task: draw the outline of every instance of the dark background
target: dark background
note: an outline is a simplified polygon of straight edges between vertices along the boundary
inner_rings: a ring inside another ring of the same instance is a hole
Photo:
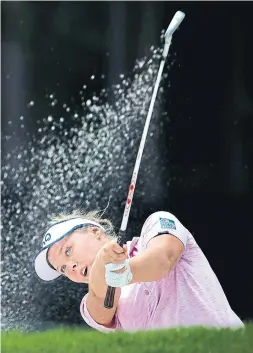
[[[170,125],[162,130],[158,153],[169,153],[169,159],[165,166],[168,172],[168,180],[164,172],[159,179],[160,187],[164,192],[164,198],[154,197],[150,202],[139,196],[133,204],[130,225],[139,231],[147,215],[157,210],[169,209],[190,229],[206,255],[221,283],[234,311],[244,320],[253,318],[252,263],[251,239],[252,235],[252,165],[253,72],[252,68],[253,56],[252,41],[253,29],[250,2],[66,2],[2,2],[2,165],[6,164],[5,157],[16,145],[26,145],[31,135],[37,131],[36,116],[48,113],[48,108],[44,103],[45,93],[56,92],[60,101],[75,96],[82,86],[94,74],[98,77],[105,73],[106,78],[93,80],[90,93],[109,87],[117,82],[119,74],[131,72],[136,60],[146,55],[149,47],[161,45],[161,31],[166,29],[176,10],[183,10],[187,15],[173,41],[173,52],[175,56],[175,64],[169,72],[170,89],[165,92],[163,109],[170,113]],[[32,100],[36,102],[36,110],[21,132],[19,118]],[[147,175],[141,189],[152,189]],[[10,140],[3,138],[17,130],[17,134]],[[119,223],[124,205],[116,214]],[[2,240],[4,245],[5,236],[3,231]]]

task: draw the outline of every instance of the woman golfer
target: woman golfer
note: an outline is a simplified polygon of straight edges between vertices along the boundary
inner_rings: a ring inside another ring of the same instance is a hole
[[[221,286],[208,261],[192,235],[175,216],[168,212],[163,211],[152,214],[143,225],[140,237],[135,237],[121,248],[113,237],[113,228],[110,221],[99,217],[98,213],[89,213],[85,215],[75,213],[67,216],[61,216],[55,220],[45,234],[42,248],[35,260],[35,269],[38,276],[45,281],[51,281],[62,275],[66,276],[72,281],[80,283],[88,283],[89,287],[88,294],[82,299],[80,308],[82,317],[88,325],[103,332],[107,332],[119,330],[126,331],[146,330],[195,325],[218,327],[243,327],[243,323],[231,308]],[[108,285],[116,287],[114,306],[111,310],[103,307]]]

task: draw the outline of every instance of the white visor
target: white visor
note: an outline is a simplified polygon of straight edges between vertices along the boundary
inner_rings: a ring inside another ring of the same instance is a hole
[[[98,223],[84,218],[74,218],[62,221],[53,225],[48,229],[43,238],[42,248],[36,256],[34,261],[34,265],[35,271],[39,278],[45,281],[50,281],[54,280],[62,275],[54,269],[49,263],[47,257],[47,253],[50,247],[57,242],[65,237],[70,234],[77,229],[89,226],[96,226],[100,228],[104,231],[106,230]]]

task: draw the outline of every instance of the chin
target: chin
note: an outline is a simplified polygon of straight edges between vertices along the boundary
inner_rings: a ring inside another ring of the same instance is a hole
[[[88,280],[84,278],[71,278],[73,279],[70,278],[68,279],[75,283],[84,283],[88,284]]]
[[[77,282],[79,283],[83,283],[88,284],[88,280],[84,278],[82,278]]]

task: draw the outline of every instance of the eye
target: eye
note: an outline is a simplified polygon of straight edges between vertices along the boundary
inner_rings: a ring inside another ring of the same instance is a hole
[[[65,255],[68,256],[70,255],[71,251],[71,249],[73,248],[69,247],[65,250]]]
[[[61,268],[61,272],[64,273],[65,273],[66,267],[66,265],[63,265]]]

